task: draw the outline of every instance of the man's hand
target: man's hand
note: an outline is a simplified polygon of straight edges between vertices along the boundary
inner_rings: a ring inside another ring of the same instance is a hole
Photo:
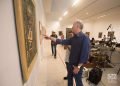
[[[56,38],[47,36],[48,35],[43,35],[45,39],[49,39],[55,42],[56,42]]]
[[[46,35],[43,35],[45,39],[50,39],[50,37]]]
[[[78,74],[79,70],[80,72],[80,68],[78,68],[78,67],[73,65],[73,69],[74,67],[73,72],[74,74]]]

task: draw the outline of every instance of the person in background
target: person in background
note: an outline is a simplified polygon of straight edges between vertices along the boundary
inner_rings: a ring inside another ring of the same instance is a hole
[[[106,35],[103,36],[103,41],[105,42],[107,38],[106,39]]]
[[[68,78],[68,69],[69,59],[71,48],[71,46],[69,45],[64,45],[64,49],[66,50],[65,61],[67,72],[67,76],[63,78],[65,79],[63,80],[67,80]],[[69,33],[69,38],[72,38],[73,36],[73,34],[71,30]]]
[[[56,52],[57,54],[56,46],[57,46],[56,42],[55,42],[51,40],[51,45],[52,55],[54,55],[55,60],[56,58]],[[57,38],[57,36],[55,32],[53,31],[51,36],[49,37]]]
[[[61,38],[63,41],[64,37],[63,32],[61,35]]]
[[[45,38],[48,39],[55,41],[57,44],[71,45],[70,56],[69,56],[68,71],[68,86],[73,86],[73,77],[75,78],[76,86],[83,86],[82,80],[83,64],[87,62],[89,57],[90,45],[90,39],[82,32],[83,26],[82,22],[79,21],[75,21],[73,24],[72,31],[74,34],[74,36],[72,38],[63,40],[50,37],[45,35]]]
[[[94,46],[95,44],[95,39],[93,37],[91,40],[91,45]]]

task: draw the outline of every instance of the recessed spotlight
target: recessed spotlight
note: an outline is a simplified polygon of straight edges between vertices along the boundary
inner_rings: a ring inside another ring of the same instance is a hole
[[[106,15],[103,15],[104,18]]]
[[[86,14],[88,15],[88,11]]]
[[[100,17],[97,17],[97,19],[100,19]]]
[[[106,16],[107,15],[101,15],[100,17],[102,18]]]
[[[62,19],[62,17],[60,17],[59,20],[60,22]]]
[[[68,12],[69,11],[64,12],[63,16],[65,16],[69,13]]]
[[[80,0],[75,0],[75,1],[72,5],[72,7],[76,5],[77,5]]]

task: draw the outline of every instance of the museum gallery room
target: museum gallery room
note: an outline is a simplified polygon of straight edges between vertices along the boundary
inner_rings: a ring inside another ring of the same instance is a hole
[[[120,86],[120,0],[0,0],[0,60],[0,86]]]

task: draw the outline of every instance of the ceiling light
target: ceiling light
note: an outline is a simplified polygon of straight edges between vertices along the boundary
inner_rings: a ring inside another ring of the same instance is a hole
[[[97,17],[97,19],[100,19],[100,17]]]
[[[99,16],[102,18],[106,16],[107,15],[101,15],[103,16]]]
[[[86,14],[88,15],[88,11]]]
[[[67,11],[62,15],[65,16],[68,14],[68,11]]]
[[[107,16],[105,15],[101,16],[103,17]]]
[[[76,5],[77,5],[80,0],[75,0],[75,1],[72,5],[72,7]]]
[[[60,22],[62,19],[62,17],[60,17],[59,20]]]

